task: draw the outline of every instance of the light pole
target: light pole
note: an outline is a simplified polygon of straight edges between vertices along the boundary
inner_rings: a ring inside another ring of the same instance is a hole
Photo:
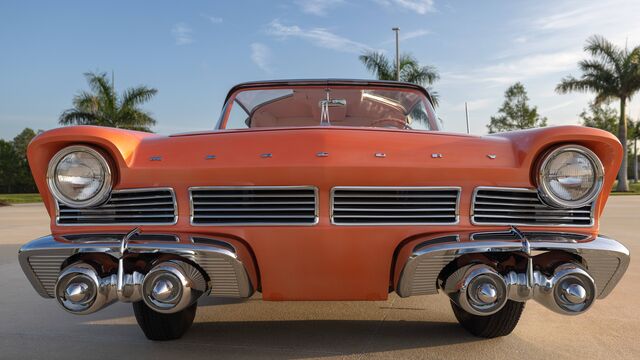
[[[396,54],[396,80],[399,81],[400,79],[400,69],[399,48],[399,34],[400,28],[398,27],[391,28],[395,33]]]

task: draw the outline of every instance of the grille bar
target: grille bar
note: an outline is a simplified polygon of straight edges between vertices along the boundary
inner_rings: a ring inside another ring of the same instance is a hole
[[[331,220],[333,224],[340,225],[423,225],[454,224],[458,223],[458,207],[460,191],[460,187],[334,187],[331,193]]]
[[[539,199],[537,191],[532,189],[520,188],[478,187],[474,192],[471,214],[473,223],[479,225],[518,225],[541,226],[566,226],[587,227],[593,225],[593,204],[574,209],[559,209],[548,206]]]
[[[148,188],[144,189],[132,189],[114,190],[106,203],[97,207],[80,209],[72,208],[57,202],[57,225],[137,225],[141,224],[150,225],[174,225],[177,220],[177,206],[174,191],[170,188]]]
[[[197,226],[270,225],[315,225],[318,220],[317,195],[317,188],[310,186],[211,186],[207,187],[194,187],[189,189],[191,206],[191,224]]]

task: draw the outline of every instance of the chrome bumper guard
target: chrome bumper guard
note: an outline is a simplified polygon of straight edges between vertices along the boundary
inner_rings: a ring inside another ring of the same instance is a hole
[[[528,266],[524,281],[519,281],[533,297],[535,282],[533,278],[537,271],[533,271],[533,260],[534,256],[547,251],[561,251],[577,255],[583,259],[586,270],[595,282],[597,298],[601,299],[609,295],[625,273],[630,260],[629,252],[627,248],[615,240],[602,236],[591,237],[584,235],[548,232],[521,232],[513,227],[511,231],[475,233],[470,236],[470,241],[460,241],[459,235],[449,235],[429,240],[416,246],[406,262],[399,279],[396,292],[402,297],[437,294],[440,287],[439,278],[443,269],[458,257],[468,254],[500,252],[518,252],[528,257]],[[528,296],[521,296],[519,300],[526,300]],[[513,277],[513,273],[504,275]]]
[[[110,255],[118,266],[117,274],[112,274],[116,279],[120,301],[124,299],[122,294],[125,287],[139,284],[139,273],[125,274],[122,264],[122,258],[145,254],[170,254],[179,256],[196,264],[208,275],[207,290],[210,296],[216,296],[242,298],[250,297],[254,291],[244,266],[238,257],[233,246],[221,240],[198,236],[190,236],[191,243],[179,242],[177,235],[157,234],[138,235],[135,230],[125,236],[121,234],[91,234],[62,237],[46,236],[29,242],[19,250],[19,262],[24,272],[34,288],[44,298],[55,298],[55,286],[66,260],[77,254],[98,253]],[[124,300],[134,301],[125,295]]]

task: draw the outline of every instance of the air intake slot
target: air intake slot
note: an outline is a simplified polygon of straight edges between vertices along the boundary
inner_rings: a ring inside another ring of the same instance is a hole
[[[593,226],[592,205],[571,209],[560,209],[551,207],[543,203],[539,198],[536,190],[515,188],[504,188],[478,187],[474,194],[472,210],[472,222],[476,224],[499,225],[566,226]]]
[[[57,224],[62,225],[137,225],[141,224],[154,225],[173,225],[177,219],[176,202],[173,190],[169,188],[150,188],[148,189],[136,189],[114,190],[107,202],[97,207],[77,209],[58,203],[58,209]]]
[[[458,220],[458,202],[460,189],[455,187],[335,187],[332,192],[331,202],[332,206],[332,223],[340,225],[420,225],[455,224]]]
[[[191,224],[196,225],[314,225],[317,221],[317,191],[315,187],[306,186],[258,187],[199,187],[190,189],[191,203]]]

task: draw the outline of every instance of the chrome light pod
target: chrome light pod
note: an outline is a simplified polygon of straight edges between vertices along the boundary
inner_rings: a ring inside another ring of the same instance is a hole
[[[537,286],[534,292],[534,298],[544,306],[558,313],[568,315],[574,315],[582,313],[589,309],[596,299],[596,287],[594,279],[580,266],[571,263],[567,263],[557,267],[554,271],[552,278],[537,277]]]
[[[113,178],[111,169],[105,156],[99,151],[91,147],[82,145],[74,145],[62,149],[52,157],[49,163],[47,173],[47,182],[49,189],[56,200],[70,207],[77,208],[82,208],[96,206],[107,200],[111,191]]]
[[[573,263],[565,263],[555,268],[552,276],[548,277],[538,270],[528,273],[518,273],[512,271],[503,276],[491,267],[483,264],[469,265],[460,268],[447,277],[443,285],[443,290],[455,304],[467,312],[474,315],[485,316],[494,314],[502,309],[508,300],[523,302],[533,299],[554,312],[566,315],[574,315],[583,313],[591,307],[595,300],[597,294],[595,282],[588,272],[578,265]]]
[[[452,274],[446,280],[444,290],[453,301],[464,310],[472,314],[484,316],[493,314],[499,311],[506,304],[508,289],[504,278],[492,268],[486,265],[479,264],[462,267]]]
[[[587,205],[593,201],[599,194],[603,186],[604,168],[596,154],[584,146],[576,145],[565,145],[553,149],[545,154],[539,168],[537,178],[539,195],[544,202],[553,207],[568,208],[575,208]]]
[[[152,268],[145,277],[142,286],[142,298],[147,305],[154,310],[161,313],[174,313],[184,309],[195,302],[202,295],[206,292],[207,284],[201,272],[191,265],[181,261],[167,261],[159,264]]]
[[[89,314],[99,310],[104,307],[109,305],[116,301],[117,297],[113,283],[110,278],[101,279],[93,266],[82,262],[79,262],[66,267],[60,274],[56,283],[54,292],[58,302],[65,310],[74,314]]]

